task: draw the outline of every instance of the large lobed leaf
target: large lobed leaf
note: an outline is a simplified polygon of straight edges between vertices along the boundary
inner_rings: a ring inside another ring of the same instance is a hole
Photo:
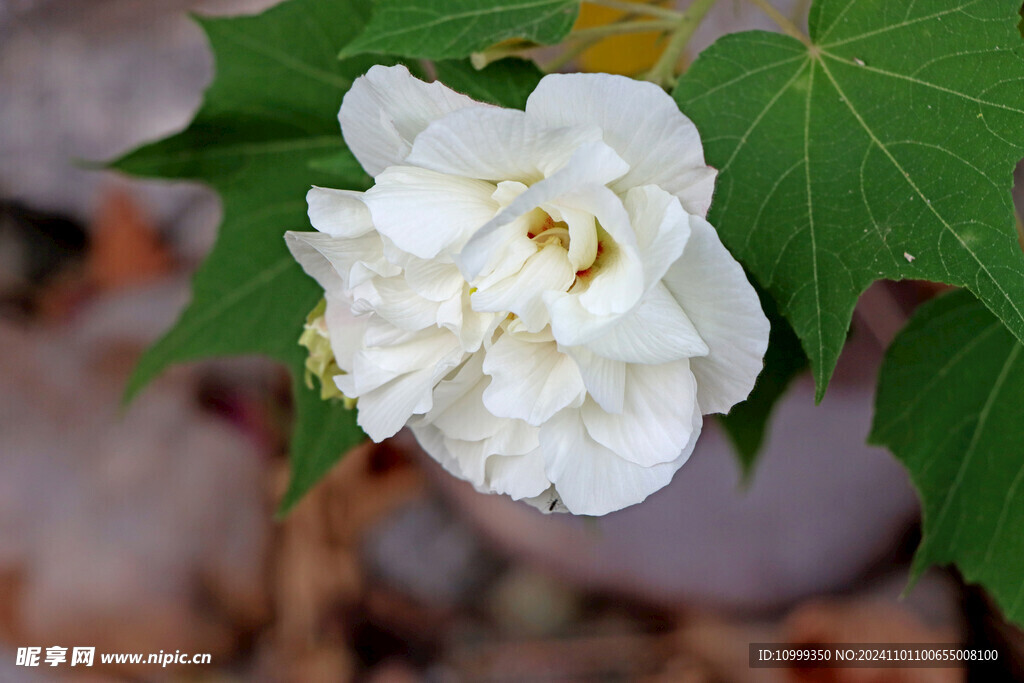
[[[363,33],[342,51],[342,56],[370,53],[384,53],[416,58],[441,59],[464,57],[508,38],[519,38],[542,44],[550,44],[560,41],[571,29],[579,10],[579,0],[376,0],[373,16]]]
[[[223,201],[224,219],[214,248],[193,279],[193,299],[173,328],[142,357],[128,385],[127,400],[171,364],[214,356],[264,353],[287,364],[293,375],[296,420],[291,442],[291,480],[281,506],[285,512],[348,450],[366,437],[355,423],[355,414],[335,402],[326,402],[302,383],[305,352],[297,343],[306,316],[322,295],[316,283],[305,275],[286,249],[283,237],[285,230],[309,230],[304,197],[311,184],[362,190],[371,182],[343,143],[336,117],[343,96],[354,80],[380,59],[364,57],[338,61],[337,52],[361,31],[368,18],[368,3],[360,0],[290,0],[258,16],[199,20],[216,56],[216,77],[191,125],[183,132],[133,151],[112,165],[119,170],[136,175],[202,181],[217,189]],[[438,74],[475,98],[509,106],[521,106],[541,75],[533,64],[522,60],[503,60],[478,73],[465,62],[439,62]]]
[[[841,351],[857,297],[874,279],[930,279],[968,287],[1020,338],[1024,340],[1024,256],[1016,239],[1010,192],[1013,166],[1024,150],[1024,82],[1018,0],[816,0],[810,10],[810,45],[775,33],[749,32],[725,36],[701,54],[677,87],[674,97],[701,130],[709,163],[721,169],[711,217],[729,248],[772,294],[799,337],[810,360],[821,398]]]
[[[324,403],[301,383],[304,351],[296,344],[306,315],[322,295],[289,254],[282,237],[287,229],[308,229],[304,196],[313,183],[358,188],[370,182],[342,142],[336,117],[344,91],[375,61],[363,58],[341,62],[335,57],[339,48],[354,37],[366,20],[366,4],[355,0],[292,0],[257,16],[225,19],[199,19],[215,53],[217,75],[191,125],[182,133],[136,150],[113,164],[118,170],[138,175],[203,181],[217,189],[223,199],[224,217],[215,247],[193,279],[193,300],[172,329],[142,357],[128,385],[129,398],[170,364],[211,356],[261,353],[288,363],[294,378],[297,419],[292,439],[292,479],[283,507],[291,506],[346,450],[365,438],[350,413],[336,403]]]
[[[914,560],[915,576],[930,564],[955,563],[967,580],[984,584],[1010,619],[1024,625],[1024,490],[1024,347],[995,316],[969,294],[962,290],[940,298],[922,307],[890,347],[882,368],[871,438],[872,442],[889,447],[910,473],[923,505],[923,539]]]

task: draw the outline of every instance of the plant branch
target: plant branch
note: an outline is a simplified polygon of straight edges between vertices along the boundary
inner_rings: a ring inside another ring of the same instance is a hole
[[[716,0],[694,0],[676,24],[674,34],[659,59],[647,75],[646,79],[661,85],[669,87],[673,86],[676,80],[676,69],[683,52],[692,36]]]
[[[631,14],[646,15],[677,22],[684,16],[681,12],[644,2],[630,2],[626,0],[585,0],[585,2],[595,5],[617,10]]]
[[[568,35],[565,40],[567,47],[557,56],[542,66],[542,70],[549,73],[559,69],[590,47],[608,37],[633,33],[644,33],[653,32],[664,33],[678,26],[678,20],[670,21],[664,19],[658,20],[634,20],[628,16],[614,23],[576,30]],[[499,53],[495,52],[492,59],[491,50],[486,53],[489,62],[510,55],[507,49]],[[474,55],[474,64],[485,59]]]
[[[802,31],[789,19],[780,12],[766,0],[750,0],[760,9],[786,34],[798,40],[808,47],[812,47],[812,44],[808,36]]]
[[[658,19],[660,20],[635,20],[585,28],[574,31],[567,36],[566,41],[585,40],[632,33],[659,32],[665,32],[678,27],[678,20]]]

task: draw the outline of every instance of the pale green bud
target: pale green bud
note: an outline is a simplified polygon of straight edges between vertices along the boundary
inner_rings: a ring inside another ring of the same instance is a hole
[[[309,351],[305,363],[305,382],[308,388],[314,389],[313,377],[318,378],[320,385],[321,399],[341,399],[347,409],[352,409],[356,404],[356,399],[346,397],[337,387],[333,378],[344,373],[337,364],[331,346],[325,318],[326,300],[322,298],[315,308],[308,314],[303,333],[297,342]]]

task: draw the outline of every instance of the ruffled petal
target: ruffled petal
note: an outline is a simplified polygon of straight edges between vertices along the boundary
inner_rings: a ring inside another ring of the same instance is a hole
[[[374,230],[371,214],[362,200],[364,193],[353,191],[314,187],[307,192],[306,198],[310,223],[318,231],[337,237],[352,238],[364,235]]]
[[[594,126],[561,128],[542,127],[530,121],[521,110],[495,108],[485,111],[475,109],[457,111],[433,122],[416,139],[405,163],[450,174],[492,181],[514,181],[530,184],[537,182],[564,165],[580,145],[601,140],[601,132]]]
[[[667,485],[692,451],[692,444],[688,444],[678,459],[671,462],[645,467],[629,462],[592,438],[585,427],[579,410],[566,409],[556,415],[541,427],[540,441],[545,457],[545,472],[554,485],[561,503],[573,514],[603,515],[641,502],[651,494]]]
[[[697,386],[687,359],[654,366],[634,364],[626,366],[624,408],[619,414],[610,414],[593,401],[585,402],[580,412],[590,436],[596,441],[632,463],[647,467],[676,460],[691,439],[694,429],[694,413],[700,416],[696,398]]]
[[[329,340],[335,361],[340,369],[347,373],[351,373],[354,368],[354,355],[362,349],[364,338],[369,322],[366,316],[354,316],[351,311],[351,301],[349,297],[325,290],[326,309],[324,317],[328,332]]]
[[[708,347],[696,328],[663,284],[653,286],[636,307],[626,314],[619,316],[595,316],[581,306],[576,298],[569,294],[546,294],[545,298],[551,313],[551,331],[559,344],[566,347],[584,345],[592,352],[603,357],[630,363],[658,364],[680,359],[706,355]]]
[[[365,347],[354,355],[352,373],[339,378],[338,383],[344,394],[350,397],[361,397],[370,392],[401,376],[427,369],[446,367],[438,380],[462,360],[463,354],[457,337],[447,330],[436,328],[429,328],[416,332],[406,332],[387,324],[400,334],[393,342],[383,345]],[[368,326],[364,341],[368,336],[372,327]],[[378,334],[381,326],[378,322],[377,326]]]
[[[392,166],[378,175],[376,184],[364,194],[364,200],[370,211],[377,230],[388,238],[399,248],[422,259],[432,259],[445,250],[466,240],[479,228],[495,216],[499,205],[491,198],[496,186],[487,182],[459,177],[410,166]]]
[[[453,369],[463,361],[464,354],[456,338],[447,331],[425,331],[414,340],[392,348],[362,350],[355,355],[353,374],[338,376],[336,383],[346,396],[359,398],[357,406],[357,422],[370,438],[377,442],[394,435],[406,424],[413,415],[426,413],[432,408],[434,387]],[[351,383],[342,380],[353,379]]]
[[[380,236],[374,232],[350,239],[333,237],[327,234],[316,232],[296,232],[288,231],[286,235],[286,241],[295,258],[304,264],[310,264],[320,275],[314,277],[332,280],[334,278],[322,270],[322,264],[315,266],[316,254],[326,260],[340,278],[345,288],[351,289],[376,276],[391,277],[401,274],[401,268],[388,262],[384,256]]]
[[[704,413],[726,412],[735,404],[746,399],[763,367],[763,357],[767,348],[770,325],[762,310],[757,293],[748,281],[742,268],[722,244],[714,228],[702,218],[691,217],[691,236],[681,257],[670,268],[664,279],[665,285],[693,323],[710,350],[706,356],[691,360],[691,368],[698,381],[698,401]]]
[[[434,389],[434,401],[431,411],[422,417],[422,424],[434,424],[447,437],[468,441],[478,441],[493,436],[501,430],[507,420],[493,415],[485,409],[482,396],[491,379],[482,372],[482,354],[473,354],[452,379],[443,381]]]
[[[413,141],[432,122],[458,109],[473,107],[489,110],[493,108],[454,91],[438,82],[426,83],[412,76],[406,67],[374,65],[366,74],[355,81],[344,97],[339,114],[339,120],[346,144],[370,176],[376,176],[389,166],[402,164],[412,148]]]
[[[285,233],[285,242],[293,257],[308,275],[314,279],[326,292],[337,293],[347,293],[347,288],[340,274],[326,257],[315,247],[311,244],[307,237],[317,233],[304,233],[289,231]]]
[[[471,295],[472,306],[477,311],[500,312],[510,312],[518,316],[527,330],[531,332],[539,331],[548,324],[548,313],[542,297],[546,291],[565,291],[572,283],[575,276],[564,248],[556,244],[548,244],[528,259],[518,273],[479,290]]]
[[[403,277],[378,278],[366,287],[359,290],[360,296],[354,301],[353,313],[374,313],[400,329],[413,331],[421,330],[437,324],[439,304],[423,297],[409,287]]]
[[[585,391],[585,386],[574,361],[568,356],[559,352],[555,343],[522,341],[512,334],[504,333],[487,352],[483,364],[483,371],[493,379],[483,393],[483,403],[491,413],[503,417],[521,419],[532,425],[540,425],[562,408],[582,402]]]
[[[468,281],[474,281],[488,265],[492,265],[497,249],[503,241],[498,230],[538,207],[555,202],[559,198],[577,194],[584,189],[602,186],[626,172],[629,166],[607,145],[597,142],[582,145],[573,155],[567,164],[547,178],[534,184],[519,195],[504,209],[476,231],[462,249],[456,261]]]
[[[465,284],[461,274],[456,266],[451,261],[439,259],[422,259],[411,257],[404,266],[404,276],[410,287],[420,295],[430,300],[439,302],[448,300],[455,296],[461,291]]]
[[[589,396],[607,413],[621,413],[624,407],[626,374],[627,364],[621,361],[605,358],[594,353],[584,346],[559,348],[574,359],[581,374]]]
[[[522,455],[491,455],[486,462],[485,476],[488,488],[494,493],[505,494],[516,500],[538,496],[552,485],[545,474],[545,462],[541,449],[538,448]]]
[[[701,142],[696,127],[679,109],[671,97],[655,84],[608,74],[551,74],[543,78],[528,99],[526,110],[528,117],[550,127],[595,125],[603,131],[603,139],[628,163],[629,171],[611,185],[619,193],[633,187],[651,184],[658,186],[677,196],[688,213],[704,216],[710,206],[716,171],[705,164]]]
[[[676,197],[657,187],[649,185],[630,189],[626,196],[624,203],[637,237],[637,248],[643,267],[645,291],[662,279],[670,266],[682,253],[691,233],[689,216],[683,209]]]

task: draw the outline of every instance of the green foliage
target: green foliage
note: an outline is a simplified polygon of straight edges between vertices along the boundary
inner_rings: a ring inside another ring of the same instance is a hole
[[[889,447],[908,470],[922,500],[924,536],[914,560],[915,577],[930,564],[955,563],[967,580],[984,584],[1010,619],[1024,625],[1024,532],[1024,356],[1021,343],[991,313],[966,291],[958,291],[924,305],[890,347],[881,371],[871,441]]]
[[[807,359],[798,339],[790,326],[779,313],[776,304],[766,292],[758,290],[762,306],[771,323],[769,344],[764,361],[764,367],[753,390],[746,400],[736,406],[726,415],[719,417],[719,421],[733,445],[745,477],[750,477],[768,429],[768,423],[776,404],[794,379],[807,368]]]
[[[1013,167],[1024,151],[1024,76],[1017,0],[891,2],[887,0],[816,0],[810,11],[810,46],[778,33],[748,32],[725,36],[701,54],[674,91],[678,103],[700,128],[709,163],[721,170],[711,217],[727,246],[771,293],[799,336],[811,364],[821,399],[840,353],[858,295],[875,279],[932,279],[969,288],[1020,338],[1024,340],[1024,256],[1017,241],[1010,195]]]
[[[308,229],[304,196],[312,184],[363,188],[370,182],[343,144],[336,117],[344,91],[375,61],[363,58],[343,62],[336,60],[337,49],[355,36],[366,19],[365,4],[354,0],[292,0],[257,16],[226,19],[200,19],[216,56],[217,75],[190,127],[175,136],[140,148],[114,163],[115,168],[135,175],[204,181],[221,193],[225,215],[215,247],[193,279],[193,299],[174,327],[142,357],[128,385],[127,399],[171,364],[212,356],[260,353],[286,362],[293,373],[297,419],[292,439],[292,479],[283,507],[292,505],[345,451],[365,437],[339,402],[324,402],[301,382],[305,352],[297,344],[305,316],[323,294],[301,270],[284,245],[284,231]]]
[[[555,43],[562,39],[572,27],[578,12],[579,0],[377,0],[374,4],[373,15],[364,32],[343,49],[342,57],[366,53],[384,53],[415,58],[442,59],[466,57],[505,39],[518,38],[542,44]]]
[[[482,70],[477,70],[466,60],[452,60],[437,62],[435,66],[438,79],[456,91],[461,92],[477,100],[505,107],[524,109],[529,94],[533,91],[543,74],[534,62],[517,58],[507,58],[491,64]]]

